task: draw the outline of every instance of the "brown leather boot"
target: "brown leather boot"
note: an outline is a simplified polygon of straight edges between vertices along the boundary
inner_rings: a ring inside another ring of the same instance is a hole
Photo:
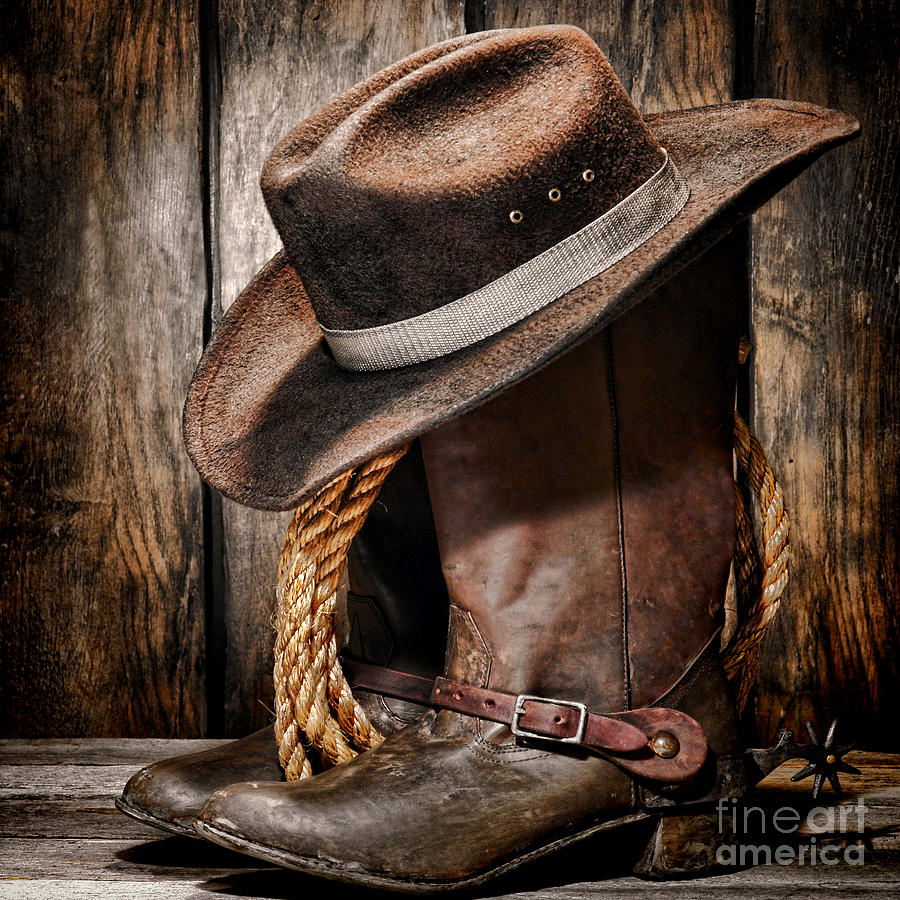
[[[348,559],[349,585],[344,609],[338,604],[336,630],[343,633],[344,655],[379,666],[390,666],[433,678],[442,668],[447,628],[447,595],[441,571],[420,450],[416,444],[397,464],[382,487],[381,502],[376,504],[351,548]],[[236,781],[278,782],[283,779],[273,727],[269,725],[248,736],[210,750],[157,762],[136,773],[128,782],[116,804],[121,811],[142,822],[183,836],[198,837],[191,824],[212,792]],[[376,728],[383,734],[395,733],[423,712],[421,706],[363,691],[356,695]]]
[[[532,377],[482,407],[423,436],[422,445],[452,614],[445,677],[438,680],[430,698],[439,709],[355,760],[307,782],[233,785],[212,795],[195,826],[211,840],[291,868],[359,884],[406,890],[433,890],[471,886],[600,831],[640,820],[678,822],[683,846],[669,849],[668,868],[650,852],[642,870],[659,875],[696,868],[708,859],[707,846],[687,852],[704,820],[674,819],[739,789],[724,782],[730,756],[738,751],[735,714],[717,656],[717,636],[735,532],[731,441],[737,344],[740,257],[728,241],[717,246],[638,308]],[[688,744],[692,734],[685,721],[702,727],[701,749]],[[603,739],[603,729],[624,721],[632,725]],[[632,846],[636,860],[645,846]]]

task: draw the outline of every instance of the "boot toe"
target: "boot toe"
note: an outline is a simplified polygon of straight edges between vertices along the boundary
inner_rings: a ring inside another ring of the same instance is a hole
[[[316,857],[321,846],[321,831],[328,828],[330,822],[342,818],[340,810],[335,809],[319,823],[314,804],[304,804],[303,790],[309,783],[298,782],[275,785],[257,782],[246,782],[230,785],[213,793],[196,817],[195,826],[201,833],[233,848],[268,858],[283,852],[299,857]],[[297,823],[301,823],[300,827],[292,827]]]
[[[193,821],[195,831],[205,838],[232,849],[291,868],[306,868],[300,862],[306,859],[314,860],[319,856],[321,845],[318,828],[314,825],[309,811],[303,809],[302,796],[297,796],[298,783],[272,785],[256,782],[248,782],[230,785],[213,793]],[[302,823],[299,828],[290,827],[296,823]]]
[[[198,753],[157,762],[137,772],[127,783],[116,805],[124,813],[143,822],[177,834],[196,837],[193,822],[206,801],[217,788],[239,780],[252,778],[268,781],[281,781],[282,774],[277,758],[277,749],[272,728],[268,727],[242,739]]]
[[[122,811],[143,822],[180,834],[195,836],[191,824],[210,793],[178,771],[173,771],[169,761],[163,761],[140,770],[127,782],[117,806]]]

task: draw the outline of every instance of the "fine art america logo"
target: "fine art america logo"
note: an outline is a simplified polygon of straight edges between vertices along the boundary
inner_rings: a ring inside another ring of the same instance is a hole
[[[861,798],[855,806],[814,807],[805,812],[790,806],[783,806],[771,811],[761,807],[740,805],[736,799],[721,799],[717,805],[719,833],[723,839],[716,851],[716,860],[720,865],[742,867],[775,863],[779,865],[819,865],[832,866],[842,863],[853,866],[861,866],[865,864],[863,838],[866,808]]]

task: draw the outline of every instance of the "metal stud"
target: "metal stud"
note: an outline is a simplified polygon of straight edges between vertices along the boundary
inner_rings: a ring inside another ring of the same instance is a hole
[[[665,731],[659,731],[651,738],[651,748],[655,755],[661,758],[668,759],[672,758],[678,754],[680,747],[678,740],[672,733]]]
[[[589,183],[593,181],[595,177],[595,175],[592,169],[587,169],[582,172],[582,177],[585,182]]]
[[[549,191],[548,196],[550,201],[555,203],[561,199],[561,191],[557,188],[554,187]]]
[[[519,224],[523,219],[523,213],[517,209],[510,212],[509,217],[510,221],[514,224]]]

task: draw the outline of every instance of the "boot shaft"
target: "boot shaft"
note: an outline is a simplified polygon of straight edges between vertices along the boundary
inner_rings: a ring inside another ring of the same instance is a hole
[[[456,622],[473,622],[478,638],[451,638],[450,668],[456,676],[487,676],[490,688],[580,700],[595,709],[623,709],[650,704],[675,682],[715,632],[719,622],[734,540],[731,436],[738,336],[741,263],[735,241],[724,241],[631,312],[548,367],[477,410],[423,437],[422,444],[443,567]],[[482,645],[481,660],[469,649],[464,673],[454,644]]]

